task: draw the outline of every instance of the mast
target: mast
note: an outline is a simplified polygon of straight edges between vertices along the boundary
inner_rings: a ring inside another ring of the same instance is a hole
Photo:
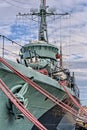
[[[60,19],[60,69],[64,68],[63,67],[63,63],[62,54],[62,45],[61,32],[61,16]]]
[[[60,69],[64,68],[63,67],[62,55],[62,45],[60,43]]]
[[[39,14],[40,18],[40,22],[39,33],[39,38],[38,39],[42,41],[46,41],[48,44],[48,36],[47,29],[46,16],[47,15],[46,8],[47,10],[46,4],[46,0],[41,0],[40,10]]]
[[[41,0],[40,8],[38,12],[36,9],[31,9],[31,13],[24,14],[26,13],[22,14],[20,13],[16,16],[21,16],[25,17],[26,16],[31,16],[29,15],[34,16],[38,16],[40,19],[40,23],[38,35],[38,40],[41,41],[46,41],[44,42],[49,43],[48,38],[47,24],[46,19],[47,16],[56,15],[65,16],[63,15],[68,15],[68,13],[60,14],[54,13],[54,11],[52,10],[49,11],[47,10],[48,6],[46,6],[46,0]]]

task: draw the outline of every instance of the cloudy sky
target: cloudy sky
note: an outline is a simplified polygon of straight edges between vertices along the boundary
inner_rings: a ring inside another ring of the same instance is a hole
[[[51,18],[47,19],[48,23],[48,29],[49,41],[59,47],[60,43],[60,40],[63,47],[63,57],[65,62],[64,63],[65,66],[70,68],[71,70],[75,72],[77,84],[79,86],[80,90],[80,95],[81,101],[83,105],[87,105],[87,0],[47,0],[46,2],[50,7],[49,11],[55,9],[55,13],[62,14],[63,14],[67,12],[70,14],[67,16],[58,16],[60,15],[49,17]],[[25,13],[30,13],[30,10],[36,8],[34,9],[39,9],[40,1],[41,0],[26,0],[28,1],[22,0],[0,0],[0,35],[4,35],[22,45],[23,45],[34,39],[37,40],[38,35],[38,31],[37,29],[39,26],[38,22],[38,18],[35,18],[33,22],[32,21],[30,16],[22,17],[17,16],[18,12]],[[16,59],[20,47],[15,45],[10,42],[9,43],[6,39],[5,44],[5,55],[6,57],[10,57],[11,52],[12,54],[12,61],[14,58]],[[3,40],[1,36],[0,38],[0,56],[2,56],[2,50],[3,44],[2,46]]]

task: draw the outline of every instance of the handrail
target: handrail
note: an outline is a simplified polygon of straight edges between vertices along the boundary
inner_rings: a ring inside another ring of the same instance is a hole
[[[3,35],[0,35],[0,38],[2,38],[2,47],[0,47],[1,50],[2,48],[2,57],[6,56],[5,55],[5,51],[6,52],[13,54],[17,56],[17,54],[13,52],[12,51],[7,49],[6,47],[5,49],[5,40],[9,41],[9,43],[10,41],[12,46],[14,44],[20,47],[24,47],[23,46],[16,42],[7,37]]]

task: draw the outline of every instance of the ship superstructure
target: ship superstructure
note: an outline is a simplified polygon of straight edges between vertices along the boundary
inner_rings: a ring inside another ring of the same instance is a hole
[[[81,109],[85,114],[85,110],[81,107],[79,99],[79,91],[77,86],[76,85],[75,80],[74,73],[71,74],[70,71],[62,66],[62,46],[60,49],[60,53],[58,48],[50,43],[48,39],[48,36],[46,18],[47,16],[54,15],[54,12],[47,12],[46,0],[41,0],[41,3],[39,12],[32,12],[31,14],[32,16],[36,15],[40,17],[40,23],[38,41],[33,41],[21,47],[19,55],[21,59],[17,59],[17,62],[13,62],[13,61],[2,58],[0,58],[0,87],[3,91],[0,91],[0,126],[2,130],[17,130],[15,129],[22,130],[39,130],[37,129],[44,130],[75,130],[76,128],[75,123],[76,125],[76,120],[77,118],[86,122],[86,119],[81,116],[81,118],[78,114],[79,109]],[[58,58],[60,62],[59,66],[58,64]],[[61,15],[67,15],[67,13],[63,14]],[[23,15],[20,12],[19,15]],[[5,94],[2,93],[4,92]]]

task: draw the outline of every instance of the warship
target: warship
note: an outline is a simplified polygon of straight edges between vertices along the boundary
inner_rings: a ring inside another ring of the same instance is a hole
[[[10,60],[0,57],[0,129],[3,130],[58,130],[76,130],[80,128],[78,127],[77,129],[76,122],[77,117],[80,121],[80,116],[78,116],[78,112],[81,107],[81,111],[85,111],[80,105],[79,94],[79,90],[75,82],[75,78],[74,73],[70,73],[69,69],[63,67],[62,62],[62,46],[58,49],[54,44],[50,44],[48,38],[47,28],[46,17],[52,15],[56,15],[52,12],[47,11],[48,6],[46,6],[46,2],[45,0],[41,0],[40,8],[38,12],[32,12],[31,15],[34,16],[39,16],[40,20],[40,24],[39,31],[38,41],[32,41],[28,44],[22,45],[19,54],[20,59],[17,59],[17,63]],[[66,13],[62,15],[67,15],[67,13]],[[23,14],[18,13],[21,15]]]

